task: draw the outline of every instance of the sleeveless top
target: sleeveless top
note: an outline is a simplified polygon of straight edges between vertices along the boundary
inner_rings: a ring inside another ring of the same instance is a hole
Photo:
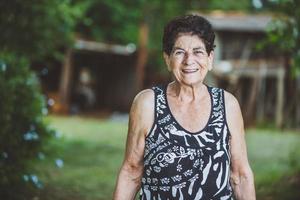
[[[140,195],[140,200],[224,200],[233,199],[233,195],[232,188],[229,181],[230,175],[230,162],[229,141],[230,135],[226,121],[225,115],[224,92],[222,89],[207,86],[211,100],[211,110],[208,122],[202,130],[195,133],[192,133],[184,129],[176,120],[172,114],[169,107],[166,96],[166,92],[167,86],[158,86],[153,88],[155,95],[155,118],[154,123],[149,133],[146,137],[144,155],[144,168],[141,186]]]

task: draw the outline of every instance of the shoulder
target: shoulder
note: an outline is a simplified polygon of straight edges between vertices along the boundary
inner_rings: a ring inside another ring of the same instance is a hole
[[[151,128],[154,122],[154,91],[151,89],[145,89],[138,93],[135,97],[132,104],[130,112],[130,122],[131,126],[133,126],[137,129],[142,129],[144,134],[148,134],[147,133]]]
[[[241,109],[238,101],[235,96],[228,92],[224,90],[225,109],[226,120],[228,125],[228,127],[232,135],[233,135],[237,132],[241,132],[243,130],[244,126],[244,124]],[[237,131],[238,130],[240,131]]]
[[[235,111],[240,110],[240,106],[238,101],[234,95],[229,92],[225,90],[224,91],[224,97],[226,109],[231,112]]]
[[[149,109],[149,107],[152,107],[153,109],[154,103],[154,91],[151,89],[146,89],[141,91],[135,96],[135,97],[132,104],[132,108],[139,109]]]

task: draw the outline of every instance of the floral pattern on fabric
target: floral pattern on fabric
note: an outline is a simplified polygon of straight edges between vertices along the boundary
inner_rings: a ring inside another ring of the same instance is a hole
[[[146,138],[145,144],[144,161],[144,170],[140,195],[141,200],[172,200],[177,199],[182,200],[186,199],[205,200],[228,200],[233,198],[232,189],[229,181],[230,173],[230,163],[229,140],[230,134],[225,119],[224,92],[220,88],[207,87],[211,97],[211,114],[207,124],[204,129],[194,134],[192,134],[185,130],[179,125],[169,109],[166,98],[166,87],[153,87],[155,94],[155,120],[153,128]]]

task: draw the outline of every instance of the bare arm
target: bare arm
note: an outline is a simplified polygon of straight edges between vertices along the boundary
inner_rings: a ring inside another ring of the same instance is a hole
[[[230,94],[226,92],[225,93],[226,111],[227,121],[231,135],[231,183],[233,188],[234,194],[237,200],[256,200],[255,194],[254,179],[253,174],[248,161],[247,154],[247,150],[244,135],[245,135],[244,131],[244,127],[243,120],[239,104],[235,97]]]
[[[133,200],[139,188],[141,183],[141,179],[143,171],[143,159],[145,142],[145,138],[148,132],[149,132],[154,120],[154,92],[148,89],[141,92],[136,96],[134,100],[130,111],[128,133],[126,145],[126,150],[124,160],[119,173],[117,181],[113,199],[116,200]]]

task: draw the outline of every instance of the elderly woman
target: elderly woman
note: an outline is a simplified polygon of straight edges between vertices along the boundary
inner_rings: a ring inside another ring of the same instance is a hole
[[[253,175],[248,162],[244,133],[243,121],[239,105],[235,97],[221,89],[205,85],[203,82],[208,71],[212,70],[214,42],[215,36],[210,23],[204,17],[193,15],[186,15],[172,20],[165,26],[163,38],[163,55],[168,69],[174,77],[174,81],[166,85],[154,87],[140,92],[134,99],[130,113],[129,127],[126,150],[124,161],[120,170],[114,195],[115,200],[133,200],[140,188],[140,199],[149,200],[225,200],[234,198],[240,200],[255,200],[255,193]]]

